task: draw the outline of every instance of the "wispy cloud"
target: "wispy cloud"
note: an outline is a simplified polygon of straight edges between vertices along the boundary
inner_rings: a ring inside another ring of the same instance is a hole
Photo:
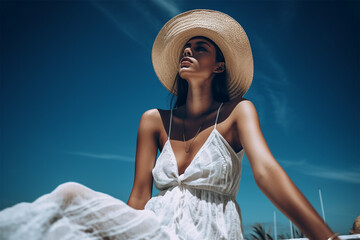
[[[277,160],[281,165],[286,168],[293,168],[302,174],[316,177],[326,179],[342,181],[356,184],[360,184],[360,167],[356,167],[351,169],[338,169],[310,164],[305,160],[296,161],[282,160]]]
[[[268,102],[272,105],[267,107],[272,108],[273,116],[270,117],[277,123],[285,128],[287,128],[289,124],[290,109],[288,105],[287,92],[286,90],[290,83],[287,72],[285,70],[280,61],[275,53],[271,51],[271,47],[263,41],[260,37],[255,35],[254,40],[258,52],[261,52],[261,58],[257,60],[262,63],[257,65],[262,66],[262,68],[257,70],[256,75],[257,79],[263,90],[265,94],[264,98],[269,100],[264,102]]]
[[[264,97],[260,98],[260,102],[268,108],[271,108],[273,115],[264,117],[264,120],[272,119],[286,130],[291,122],[296,118],[289,101],[289,93],[288,89],[292,83],[290,79],[293,78],[289,74],[286,68],[284,68],[284,62],[285,60],[280,58],[282,50],[271,46],[271,42],[265,41],[263,36],[252,34],[252,42],[254,45],[257,52],[259,53],[256,59],[257,63],[256,74],[256,79],[263,88],[261,93],[265,93]],[[273,19],[265,23],[264,28],[268,28],[268,32],[273,32],[274,25],[276,25],[277,31],[286,33],[291,28],[293,28],[294,21],[299,11],[299,3],[286,1],[279,4],[279,10],[275,20]],[[259,109],[262,114],[266,111],[264,110]],[[255,98],[259,98],[258,94]],[[268,101],[271,105],[267,104]],[[272,38],[266,38],[270,40]]]
[[[358,171],[345,170],[320,168],[321,167],[317,168],[317,170],[315,166],[314,169],[309,169],[308,171],[304,172],[304,174],[321,178],[343,181],[358,184],[360,184],[360,172]]]
[[[176,2],[171,0],[152,0],[153,4],[154,3],[169,13],[170,16],[174,16],[180,13],[181,11]]]
[[[105,7],[98,2],[96,1],[92,1],[93,5],[102,13],[113,23],[114,23],[118,30],[119,30],[128,37],[140,45],[145,48],[147,48],[149,47],[145,45],[143,41],[139,41],[142,39],[138,37],[128,28],[126,22],[120,21],[120,19],[116,17],[116,15],[112,13]]]
[[[96,9],[97,9],[107,17],[117,28],[121,32],[132,40],[140,45],[147,50],[151,49],[152,43],[154,39],[147,38],[147,32],[151,33],[151,31],[158,32],[164,23],[163,17],[166,16],[167,20],[181,12],[177,2],[173,1],[160,0],[142,1],[135,0],[118,3],[114,2],[102,2],[93,0],[92,2]]]
[[[156,33],[160,30],[164,23],[168,20],[181,12],[177,2],[172,0],[158,0],[144,1],[134,0],[129,2],[131,3],[133,9],[137,10],[137,15],[144,19],[144,23],[148,25],[147,27],[152,27]]]
[[[113,154],[97,154],[85,152],[73,151],[65,151],[65,153],[73,155],[81,156],[90,158],[101,159],[114,160],[127,162],[131,162],[133,163],[135,161],[134,158],[133,158],[126,156],[119,155]]]

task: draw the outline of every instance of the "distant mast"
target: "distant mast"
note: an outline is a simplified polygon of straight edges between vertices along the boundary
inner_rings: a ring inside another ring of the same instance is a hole
[[[274,210],[273,214],[274,212],[274,233],[275,237],[274,235],[275,239],[276,240],[277,240],[277,234],[276,219],[276,213]]]
[[[320,187],[318,188],[319,192],[319,196],[321,205],[322,214],[324,222],[325,223],[326,223],[325,214],[323,204],[322,196]]]
[[[293,227],[291,220],[289,219],[290,226],[291,238],[294,238]]]

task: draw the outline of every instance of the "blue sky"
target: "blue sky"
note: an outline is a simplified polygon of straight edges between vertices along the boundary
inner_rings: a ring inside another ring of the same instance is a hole
[[[127,202],[132,187],[137,128],[142,113],[149,108],[169,109],[169,94],[157,79],[151,64],[151,49],[153,41],[164,23],[177,14],[190,9],[205,8],[222,11],[233,17],[245,28],[252,46],[255,68],[253,84],[245,96],[254,103],[258,111],[264,135],[273,154],[292,179],[317,210],[321,214],[318,190],[321,187],[327,223],[336,231],[345,235],[360,212],[358,201],[360,197],[360,136],[359,85],[360,75],[359,2],[353,1],[179,1],[149,0],[138,1],[1,1],[1,43],[1,121],[0,210],[26,200],[30,202],[64,182],[73,180]],[[277,214],[278,232],[289,233],[289,222],[267,199],[256,186],[248,160],[244,158],[241,184],[237,200],[241,207],[245,232],[249,233],[251,225],[256,222],[271,224],[274,210]]]

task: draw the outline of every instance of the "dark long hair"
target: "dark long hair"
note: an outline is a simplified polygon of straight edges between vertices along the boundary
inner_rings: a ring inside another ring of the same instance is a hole
[[[212,81],[211,87],[213,96],[215,101],[222,102],[226,102],[230,100],[229,95],[226,84],[226,79],[227,75],[226,70],[226,66],[224,71],[215,75]],[[186,80],[182,79],[178,73],[175,78],[174,83],[172,87],[172,93],[176,89],[177,96],[173,94],[172,95],[170,103],[170,108],[174,108],[179,107],[185,104],[186,102],[188,90],[188,84]],[[212,40],[205,37],[200,37],[205,39],[214,45],[216,50],[216,62],[224,62],[225,64],[225,59],[220,49]],[[175,105],[174,103],[175,100]]]

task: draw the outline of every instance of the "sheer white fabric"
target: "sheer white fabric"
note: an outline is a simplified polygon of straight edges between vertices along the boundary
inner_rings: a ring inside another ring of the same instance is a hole
[[[210,135],[183,174],[179,176],[176,159],[169,140],[166,142],[153,170],[154,181],[156,188],[161,191],[158,195],[149,200],[144,209],[154,211],[162,226],[166,226],[180,239],[243,239],[243,233],[240,209],[236,201],[236,197],[240,182],[241,168],[241,163],[243,155],[243,151],[236,153],[218,131],[214,128]]]
[[[128,206],[123,202],[108,195],[94,191],[82,185],[75,183],[66,183],[61,185],[52,192],[41,197],[32,203],[21,203],[0,212],[0,240],[7,240],[104,240],[153,239],[159,240],[168,239],[173,239],[166,228],[160,225],[154,213],[148,210],[136,210]]]
[[[165,144],[152,172],[156,188],[161,192],[147,202],[144,210],[136,210],[128,206],[123,202],[108,195],[94,191],[82,185],[75,183],[68,183],[61,185],[51,193],[43,196],[32,203],[21,203],[0,212],[0,240],[68,240],[90,240],[101,239],[106,240],[141,239],[170,240],[229,239],[243,239],[243,233],[240,209],[236,201],[236,197],[240,182],[241,170],[241,164],[244,152],[235,153],[229,144],[216,129],[216,120],[214,128],[210,135],[183,174],[178,175],[177,162],[169,139]]]

